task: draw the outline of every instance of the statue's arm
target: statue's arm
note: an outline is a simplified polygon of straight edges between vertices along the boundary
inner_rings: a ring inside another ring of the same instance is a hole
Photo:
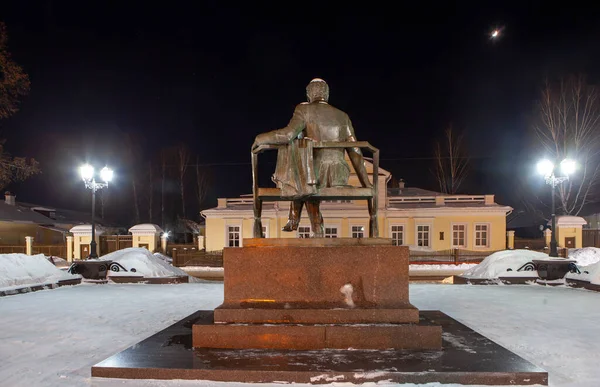
[[[359,180],[362,186],[365,187],[370,188],[371,186],[366,169],[363,156],[360,148],[354,147],[352,148],[346,148],[347,153],[354,168],[357,174]],[[357,141],[352,124],[348,117],[348,125],[347,142],[355,142]]]
[[[303,112],[302,105],[298,105],[295,110],[293,116],[287,126],[283,128],[260,134],[257,136],[251,149],[253,149],[261,145],[270,144],[285,144],[289,143],[297,137],[304,129],[306,125]]]

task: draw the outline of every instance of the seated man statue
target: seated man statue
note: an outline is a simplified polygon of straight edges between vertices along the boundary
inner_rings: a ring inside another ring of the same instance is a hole
[[[297,105],[292,118],[285,128],[257,135],[252,149],[264,144],[288,144],[279,149],[276,168],[273,178],[283,197],[288,197],[292,200],[287,224],[283,227],[283,231],[292,231],[298,228],[303,204],[306,204],[314,237],[324,237],[323,219],[319,209],[319,199],[310,199],[320,188],[347,186],[350,173],[350,169],[345,159],[346,150],[363,188],[371,187],[360,148],[324,148],[312,149],[312,141],[325,142],[357,142],[349,116],[342,111],[328,104],[329,88],[323,79],[313,79],[306,88],[308,101]]]

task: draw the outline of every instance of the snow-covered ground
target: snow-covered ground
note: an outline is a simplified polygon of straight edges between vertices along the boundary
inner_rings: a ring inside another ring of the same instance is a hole
[[[65,280],[81,278],[79,275],[71,275],[61,270],[54,265],[42,254],[29,256],[24,254],[0,254],[0,290],[8,290],[28,286],[56,283],[61,280]]]
[[[188,381],[165,381],[94,379],[89,376],[91,366],[168,326],[199,309],[212,309],[221,303],[223,298],[223,283],[204,283],[165,285],[82,285],[0,298],[0,384],[13,387],[28,386],[60,387],[67,386],[134,386],[141,387],[164,386],[245,386],[240,384]],[[439,309],[537,365],[549,371],[550,386],[559,387],[585,387],[600,386],[600,372],[597,365],[597,340],[600,317],[600,293],[583,290],[537,286],[471,286],[424,284],[410,285],[411,302],[421,309]]]

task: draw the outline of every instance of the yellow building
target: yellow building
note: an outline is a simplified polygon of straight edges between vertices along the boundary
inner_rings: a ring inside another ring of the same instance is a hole
[[[458,248],[467,250],[492,251],[506,249],[506,216],[513,208],[495,203],[493,195],[447,195],[418,188],[406,187],[402,181],[398,187],[379,190],[379,229],[380,237],[392,239],[395,245],[408,245],[412,249],[437,251]],[[243,195],[238,198],[219,198],[217,207],[201,211],[206,220],[206,251],[216,251],[228,247],[243,246],[243,238],[252,238],[253,222],[253,208],[252,195]],[[366,200],[338,201],[325,202],[321,204],[326,237],[360,238],[368,236],[368,214]],[[287,221],[289,202],[265,202],[262,210],[263,233],[266,238],[282,238],[311,237],[310,222],[304,213],[297,232],[282,232],[281,228]],[[386,187],[391,177],[390,173],[379,168],[379,187]],[[354,172],[350,178],[349,184],[358,186],[358,180]],[[367,170],[372,175],[371,165],[367,162]]]

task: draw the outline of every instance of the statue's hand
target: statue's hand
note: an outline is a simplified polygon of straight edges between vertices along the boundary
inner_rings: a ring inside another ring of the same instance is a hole
[[[252,150],[254,150],[260,146],[260,145],[264,145],[266,143],[265,138],[265,133],[264,133],[257,135],[254,142],[252,146]]]

